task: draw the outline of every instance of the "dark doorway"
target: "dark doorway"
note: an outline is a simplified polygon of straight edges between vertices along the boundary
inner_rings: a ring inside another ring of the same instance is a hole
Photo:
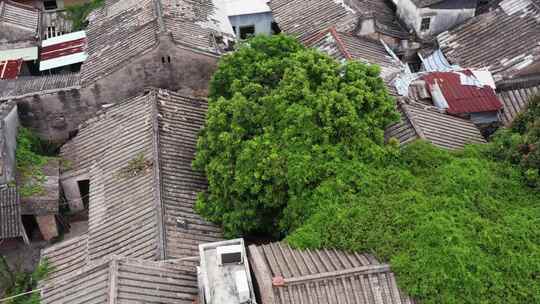
[[[34,215],[22,215],[22,218],[23,226],[27,234],[30,241],[38,241],[42,240],[42,236],[37,222]]]
[[[89,186],[90,188],[89,180],[81,180],[77,182],[78,184],[79,189],[82,201],[85,209],[88,209],[89,203]]]

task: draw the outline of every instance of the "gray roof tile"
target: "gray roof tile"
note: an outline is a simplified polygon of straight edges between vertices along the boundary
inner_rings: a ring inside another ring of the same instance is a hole
[[[439,147],[449,149],[459,149],[470,143],[485,143],[485,140],[476,126],[471,121],[445,114],[440,112],[432,106],[428,106],[417,102],[401,102],[400,106],[400,110],[402,117],[400,122],[389,127],[386,131],[386,136],[387,140],[393,137],[399,140],[402,145],[410,142],[416,139],[424,139]]]
[[[366,304],[386,303],[391,304],[409,304],[415,302],[399,291],[394,274],[391,271],[389,265],[380,263],[372,256],[368,254],[350,253],[330,249],[322,250],[303,250],[293,249],[285,243],[278,242],[259,246],[253,245],[249,246],[250,265],[253,269],[260,292],[263,303],[285,304],[292,303],[316,303],[335,304],[339,303]],[[281,286],[272,286],[272,278],[283,277],[285,285]]]
[[[442,50],[451,63],[459,65],[464,68],[487,68],[494,74],[496,81],[505,78],[509,78],[519,75],[540,72],[540,13],[540,0],[505,0],[500,2],[497,9],[475,17],[457,27],[438,35],[437,39]]]
[[[5,185],[0,185],[0,239],[20,237],[24,233],[22,229],[21,209],[20,205],[19,198],[16,187],[13,187]]]

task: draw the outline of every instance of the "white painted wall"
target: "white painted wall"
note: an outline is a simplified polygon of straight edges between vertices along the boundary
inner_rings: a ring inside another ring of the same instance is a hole
[[[464,8],[446,9],[417,8],[411,0],[393,0],[396,4],[398,17],[406,24],[408,28],[414,30],[419,37],[424,39],[427,38],[432,37],[457,25],[474,16],[475,12],[475,8],[463,9]],[[430,17],[431,19],[430,29],[427,31],[420,31],[421,25],[421,20],[425,17]]]
[[[268,12],[263,13],[249,14],[233,16],[229,16],[230,24],[235,27],[236,31],[235,33],[238,38],[240,37],[240,26],[246,26],[255,25],[255,35],[262,34],[271,35],[272,33],[271,25],[273,21],[272,13]]]

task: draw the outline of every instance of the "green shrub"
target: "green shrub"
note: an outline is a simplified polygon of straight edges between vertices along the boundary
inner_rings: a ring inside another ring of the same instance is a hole
[[[50,265],[47,260],[41,261],[33,272],[17,271],[9,268],[3,256],[0,255],[0,278],[4,278],[4,280],[0,280],[0,289],[5,291],[3,297],[6,298],[15,297],[2,303],[9,304],[40,304],[40,292],[38,291],[24,295],[20,295],[37,289],[37,285],[39,281],[45,279],[52,270]]]
[[[77,5],[73,5],[66,7],[67,16],[69,20],[73,21],[73,31],[84,30],[87,25],[87,18],[92,11],[99,8],[103,6],[106,0],[93,0]]]
[[[18,192],[22,197],[26,197],[34,195],[42,194],[44,190],[43,185],[46,177],[43,172],[43,166],[48,162],[49,157],[41,155],[37,152],[40,150],[40,139],[32,133],[28,128],[19,127],[17,138],[16,161],[18,174],[20,182]]]

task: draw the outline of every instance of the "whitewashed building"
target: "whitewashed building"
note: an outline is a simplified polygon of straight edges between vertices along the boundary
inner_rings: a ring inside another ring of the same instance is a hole
[[[415,32],[420,39],[427,39],[447,30],[462,23],[468,19],[474,16],[477,4],[477,0],[392,0],[396,6],[397,10],[397,14],[399,18],[410,30]]]
[[[226,8],[229,19],[237,38],[242,39],[246,39],[253,35],[263,34],[268,35],[274,34],[279,32],[279,29],[273,19],[272,13],[267,0],[224,0],[226,4]]]

